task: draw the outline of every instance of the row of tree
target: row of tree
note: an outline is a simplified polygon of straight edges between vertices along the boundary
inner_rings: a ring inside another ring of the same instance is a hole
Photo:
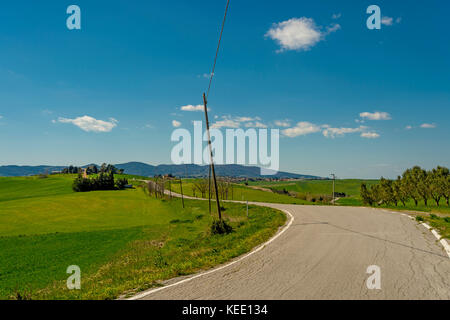
[[[196,192],[200,193],[202,198],[205,198],[208,194],[209,190],[211,190],[211,197],[214,198],[215,190],[214,184],[211,179],[211,183],[208,179],[196,179],[193,184],[193,194],[195,198]],[[233,200],[233,185],[231,181],[227,179],[218,177],[217,180],[217,185],[219,197],[224,200],[228,200],[230,196]]]
[[[378,184],[368,187],[365,183],[361,184],[360,194],[364,203],[370,205],[390,205],[392,204],[396,206],[401,203],[405,206],[408,201],[413,200],[416,206],[420,200],[424,201],[425,206],[429,206],[429,201],[434,201],[439,207],[441,199],[445,199],[447,206],[449,206],[450,190],[450,174],[448,168],[438,166],[437,168],[427,171],[416,165],[414,168],[406,170],[402,176],[398,176],[397,180],[390,180],[382,178]]]
[[[97,177],[91,178],[84,178],[80,172],[78,176],[74,181],[72,187],[75,192],[84,192],[102,190],[120,190],[124,189],[128,184],[128,179],[122,178],[115,180],[114,178],[114,174],[112,171],[107,173],[101,172]]]
[[[114,165],[110,164],[103,163],[100,167],[97,167],[97,165],[91,165],[87,167],[86,168],[86,174],[88,175],[92,174],[105,173],[109,173],[111,172],[115,174],[123,174],[125,170],[116,168]],[[73,166],[72,165],[68,167],[63,169],[62,172],[64,174],[77,174],[84,171],[82,170],[85,170],[81,167]]]

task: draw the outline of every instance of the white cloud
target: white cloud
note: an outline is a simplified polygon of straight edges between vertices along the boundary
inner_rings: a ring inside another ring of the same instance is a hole
[[[337,136],[343,136],[346,134],[361,132],[367,129],[367,127],[366,126],[362,126],[355,128],[347,128],[343,127],[339,128],[335,128],[327,126],[324,126],[325,128],[322,132],[323,135],[328,138],[334,138]]]
[[[240,128],[242,124],[243,126],[247,128],[267,128],[267,125],[263,124],[260,117],[232,117],[229,115],[225,115],[227,116],[221,116],[222,120],[217,121],[210,127],[215,128],[223,128],[221,127],[230,128]],[[219,117],[215,116],[214,118],[216,119]]]
[[[402,20],[402,18],[400,17],[394,19],[393,17],[385,16],[383,16],[381,20],[381,23],[386,26],[391,26],[395,24],[399,24]]]
[[[335,32],[341,29],[341,26],[338,24],[334,24],[332,25],[327,27],[327,33],[326,33],[327,35],[331,33]]]
[[[318,126],[309,122],[300,122],[294,127],[290,128],[283,130],[282,129],[282,134],[286,136],[291,138],[304,135],[315,133],[320,131],[321,130],[320,126]]]
[[[405,130],[410,130],[414,128],[410,125],[409,125],[405,127]]]
[[[290,126],[290,122],[287,120],[277,120],[274,122],[276,126],[280,127],[284,127],[286,128]]]
[[[332,17],[332,19],[336,20],[337,19],[341,18],[342,14],[340,13],[336,13],[338,14],[333,14]]]
[[[249,122],[245,123],[245,127],[248,128],[267,128],[267,125],[264,124],[258,121],[254,122]]]
[[[369,139],[375,139],[380,137],[380,135],[378,133],[374,132],[363,132],[362,134],[361,132],[361,137]]]
[[[118,121],[114,118],[110,118],[109,121],[98,120],[92,117],[86,115],[84,116],[73,119],[64,118],[60,117],[57,121],[53,120],[52,122],[54,123],[58,122],[63,123],[71,123],[84,131],[89,132],[109,132],[117,126]]]
[[[176,120],[172,120],[172,126],[176,128],[181,126],[181,122],[180,122]]]
[[[194,112],[200,111],[204,111],[204,105],[186,105],[179,108],[183,111]],[[209,111],[209,108],[208,109]]]
[[[282,47],[277,51],[280,52],[290,50],[308,50],[319,42],[323,40],[326,35],[337,30],[341,27],[335,24],[327,28],[327,32],[322,32],[320,27],[317,26],[313,19],[304,17],[300,18],[293,18],[279,23],[275,23],[268,31],[265,36],[274,40]]]
[[[423,124],[419,127],[426,129],[431,129],[436,128],[436,124],[433,124],[425,123]]]
[[[376,112],[372,113],[368,112],[362,112],[364,113],[360,113],[360,117],[369,120],[391,120],[391,117],[389,113],[385,112]]]
[[[252,121],[261,120],[261,118],[257,117],[251,118],[253,117],[236,117],[235,120],[239,122],[248,122]]]
[[[395,20],[391,17],[385,16],[383,16],[381,22],[384,25],[389,26],[393,25],[393,20]]]
[[[240,126],[240,122],[234,120],[228,119],[227,120],[223,120],[215,122],[211,127],[214,128],[218,129],[223,127],[232,128],[239,128]]]
[[[3,117],[4,116],[0,115],[0,119],[3,119]]]

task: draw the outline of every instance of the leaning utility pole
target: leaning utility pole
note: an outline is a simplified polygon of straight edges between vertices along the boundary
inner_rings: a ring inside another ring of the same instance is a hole
[[[207,99],[205,93],[203,93],[204,109],[205,113],[206,125],[208,141],[209,150],[210,154],[210,164],[213,177],[215,191],[219,220],[222,220],[221,211],[218,192],[217,183],[214,164],[213,157],[212,147],[210,133],[209,122],[207,110]]]
[[[209,166],[208,182],[209,188],[208,195],[209,209],[209,213],[211,216],[211,210],[212,212],[211,207],[211,166]]]

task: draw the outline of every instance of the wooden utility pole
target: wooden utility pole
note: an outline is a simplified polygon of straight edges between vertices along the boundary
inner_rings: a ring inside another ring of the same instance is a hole
[[[207,99],[205,93],[203,93],[204,108],[205,114],[207,133],[209,150],[210,154],[210,164],[213,177],[217,206],[219,220],[222,220],[221,210],[220,205],[218,192],[217,183],[214,164],[213,157],[212,147],[210,134],[209,123],[208,115],[207,110]]]
[[[182,179],[180,176],[180,185],[181,193],[182,203],[183,209],[185,208],[184,203],[183,191],[182,186]]]
[[[331,174],[331,175],[333,178],[333,187],[332,202],[334,206],[335,204],[335,200],[334,202],[335,196],[335,182],[336,176],[335,174]]]
[[[209,213],[211,216],[211,210],[212,212],[211,207],[211,164],[209,167],[208,181],[209,185],[208,197],[209,207]]]

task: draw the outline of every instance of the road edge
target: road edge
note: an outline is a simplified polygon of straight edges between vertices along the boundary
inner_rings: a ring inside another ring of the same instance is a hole
[[[161,287],[150,289],[125,299],[126,300],[139,300],[144,298],[149,295],[181,284],[189,282],[197,278],[211,274],[229,267],[239,262],[244,260],[258,252],[274,241],[289,229],[295,219],[293,215],[289,211],[285,209],[276,209],[285,213],[290,219],[283,227],[278,230],[276,234],[267,241],[261,244],[246,254],[232,261],[225,264],[206,271],[195,274],[189,277],[171,284]],[[268,207],[263,205],[259,206]]]

